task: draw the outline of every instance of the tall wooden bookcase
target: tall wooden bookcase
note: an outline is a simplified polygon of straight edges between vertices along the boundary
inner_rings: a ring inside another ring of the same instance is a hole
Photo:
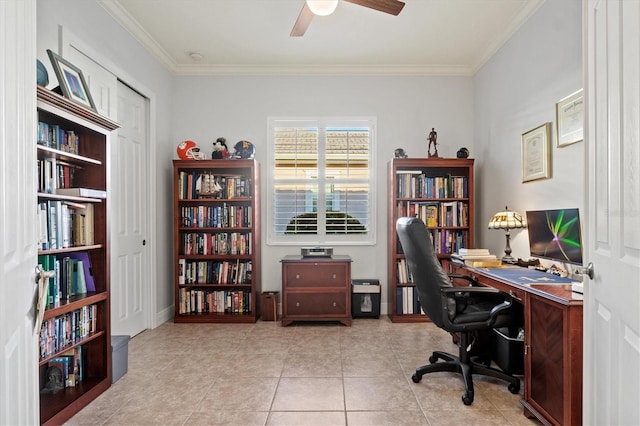
[[[237,159],[215,160],[173,160],[174,223],[174,254],[175,322],[222,322],[241,323],[254,322],[259,318],[261,285],[260,244],[259,165],[256,160]]]
[[[392,159],[388,164],[388,266],[388,299],[390,303],[389,316],[393,322],[415,322],[428,320],[420,311],[416,292],[407,270],[404,255],[395,230],[397,218],[405,216],[417,216],[422,218],[430,230],[435,250],[441,261],[446,261],[451,253],[462,247],[473,248],[474,228],[474,159],[420,158]]]
[[[46,270],[58,270],[55,278],[50,278],[39,343],[40,417],[41,424],[62,424],[111,386],[112,375],[110,321],[110,271],[109,231],[107,211],[109,143],[118,124],[43,87],[37,87],[38,136],[37,147],[39,186],[37,195],[40,236],[38,256]],[[65,283],[66,275],[64,264],[67,259],[82,259],[88,275],[84,275],[87,292],[77,286],[77,282],[73,276]],[[51,392],[53,374],[60,359],[70,361],[72,377],[61,389]],[[90,196],[60,195],[62,187],[79,187],[98,191]],[[88,220],[88,211],[92,211],[92,219]]]

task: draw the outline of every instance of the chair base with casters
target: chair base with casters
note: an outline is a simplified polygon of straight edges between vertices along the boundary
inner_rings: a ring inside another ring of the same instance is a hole
[[[414,383],[419,383],[425,374],[436,372],[449,372],[460,373],[464,382],[465,390],[462,400],[465,405],[471,405],[474,400],[474,389],[472,375],[477,374],[496,378],[508,382],[508,390],[513,394],[517,394],[520,389],[520,380],[516,377],[477,361],[470,356],[467,350],[469,343],[469,333],[463,331],[460,336],[459,347],[459,357],[446,352],[438,351],[434,351],[428,360],[430,364],[425,365],[418,367],[411,378]]]

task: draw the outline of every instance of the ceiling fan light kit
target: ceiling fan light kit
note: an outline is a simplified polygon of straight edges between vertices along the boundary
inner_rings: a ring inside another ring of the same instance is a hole
[[[313,16],[326,16],[332,14],[335,10],[340,0],[306,0],[290,34],[291,37],[298,37],[303,36],[312,20]],[[405,3],[399,0],[344,0],[344,1],[392,15],[397,16],[404,7]]]
[[[332,14],[336,9],[338,5],[339,0],[306,0],[307,5],[313,14],[319,16],[327,16]]]

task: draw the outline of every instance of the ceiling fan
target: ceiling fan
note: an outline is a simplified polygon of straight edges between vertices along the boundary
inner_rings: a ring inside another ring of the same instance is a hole
[[[290,34],[291,37],[298,37],[303,36],[309,25],[314,15],[323,16],[330,15],[336,8],[338,4],[338,0],[306,0]],[[401,12],[405,4],[404,2],[397,0],[344,0],[344,1],[390,14],[396,16]]]

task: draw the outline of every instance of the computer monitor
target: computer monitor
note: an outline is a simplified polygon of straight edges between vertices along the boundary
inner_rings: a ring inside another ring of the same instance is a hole
[[[583,264],[580,216],[577,208],[563,209],[532,211],[526,211],[530,250],[531,256],[567,263],[579,265]]]

